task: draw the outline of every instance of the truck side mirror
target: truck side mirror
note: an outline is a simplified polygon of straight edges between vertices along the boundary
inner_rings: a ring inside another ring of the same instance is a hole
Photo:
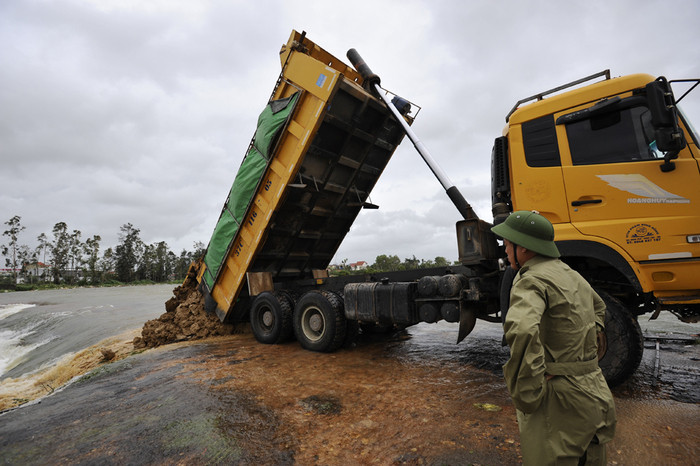
[[[666,153],[664,157],[664,162],[660,167],[661,171],[668,172],[675,169],[675,165],[671,160],[677,158],[680,151],[685,147],[686,143],[683,134],[678,125],[678,117],[674,97],[670,85],[664,76],[658,78],[654,81],[646,85],[647,103],[651,114],[652,124],[655,130],[656,144],[658,149]]]

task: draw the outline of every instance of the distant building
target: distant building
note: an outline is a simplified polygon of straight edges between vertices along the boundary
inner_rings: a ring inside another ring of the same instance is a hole
[[[338,271],[342,270],[349,271],[353,271],[364,270],[370,266],[364,261],[360,261],[352,263],[348,263],[344,260],[343,264],[332,264],[327,267],[331,271]]]
[[[50,268],[51,267],[41,262],[37,262],[35,263],[25,264],[24,269],[26,274],[31,276],[40,277],[49,271]]]
[[[363,270],[367,268],[368,264],[364,261],[357,261],[359,262],[352,263],[347,266],[352,270]]]

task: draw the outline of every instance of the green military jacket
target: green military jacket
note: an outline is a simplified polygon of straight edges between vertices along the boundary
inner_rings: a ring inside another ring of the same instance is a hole
[[[536,256],[521,267],[513,282],[510,295],[510,305],[504,325],[506,340],[510,347],[511,357],[503,368],[507,386],[517,410],[524,464],[555,464],[576,463],[595,436],[601,444],[607,443],[614,435],[616,420],[613,398],[597,362],[597,330],[604,330],[605,303],[580,275],[558,259]]]

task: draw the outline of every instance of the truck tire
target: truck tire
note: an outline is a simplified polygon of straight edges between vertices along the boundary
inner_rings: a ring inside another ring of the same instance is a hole
[[[306,293],[297,301],[294,311],[294,329],[297,339],[304,349],[319,352],[332,352],[341,347],[345,340],[347,328],[347,323],[344,313],[343,303],[339,296],[331,292],[323,291],[311,291]]]
[[[255,337],[259,342],[266,344],[275,344],[290,340],[293,334],[293,310],[291,302],[286,294],[275,292],[263,292],[254,298],[250,313],[250,321],[252,330]]]
[[[636,317],[621,302],[604,291],[596,290],[606,305],[605,329],[604,336],[599,343],[600,348],[599,353],[599,365],[609,386],[613,387],[623,382],[637,370],[641,361],[644,347],[644,340],[642,332]]]

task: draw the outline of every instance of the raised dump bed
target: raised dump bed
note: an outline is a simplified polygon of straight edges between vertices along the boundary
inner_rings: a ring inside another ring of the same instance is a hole
[[[223,208],[197,276],[208,310],[214,310],[222,321],[245,320],[247,313],[251,285],[263,291],[283,282],[322,276],[362,207],[374,207],[366,201],[372,189],[404,135],[402,127],[384,104],[363,87],[363,78],[354,70],[294,30],[287,44],[282,47],[280,54],[282,70],[268,104],[258,119],[258,126]]]

